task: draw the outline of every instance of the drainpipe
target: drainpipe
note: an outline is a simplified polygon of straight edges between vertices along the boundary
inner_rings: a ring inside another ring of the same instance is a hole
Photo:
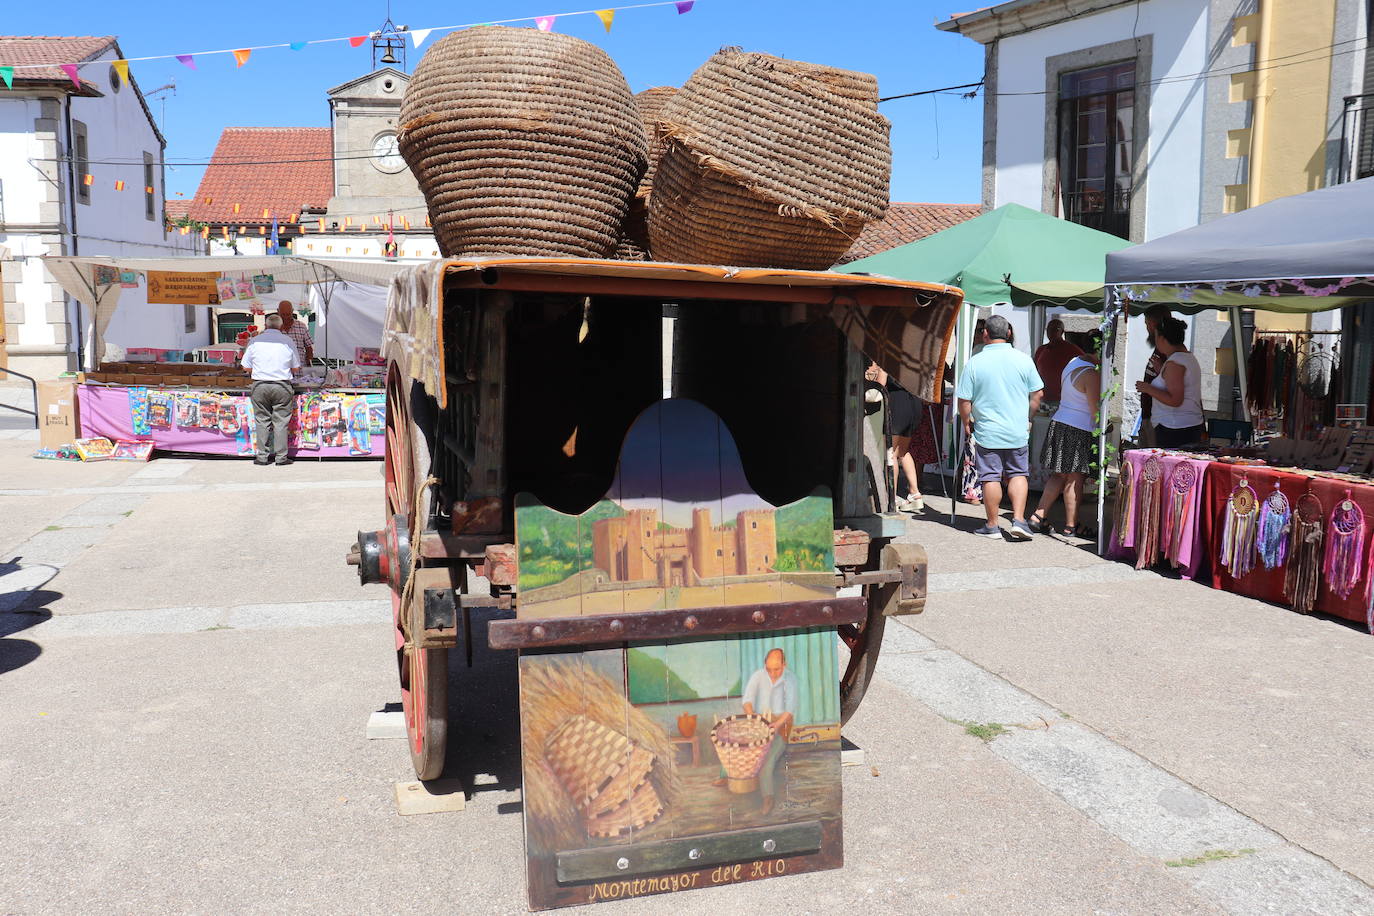
[[[71,93],[64,93],[65,106],[66,152],[68,177],[70,220],[69,232],[70,240],[70,255],[79,257],[79,239],[77,227],[77,177],[75,173],[74,148],[74,136],[71,111]],[[81,309],[79,299],[75,304],[75,327],[77,339],[76,355],[77,371],[85,371],[85,359]],[[92,304],[93,314],[96,307]]]
[[[1247,172],[1248,184],[1247,207],[1254,207],[1263,202],[1260,197],[1260,181],[1262,173],[1262,154],[1266,131],[1268,78],[1265,70],[1260,69],[1268,58],[1268,40],[1271,34],[1274,6],[1277,0],[1260,0],[1260,21],[1259,34],[1255,43],[1255,59],[1254,63],[1256,80],[1253,103],[1250,150]]]

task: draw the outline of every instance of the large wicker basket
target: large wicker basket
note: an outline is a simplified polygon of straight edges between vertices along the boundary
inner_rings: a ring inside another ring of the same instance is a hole
[[[648,168],[631,203],[614,256],[619,260],[650,260],[647,221],[648,203],[658,160],[664,148],[665,142],[659,119],[662,110],[677,91],[676,87],[661,86],[643,90],[635,95],[634,99],[643,121],[649,145]]]
[[[613,251],[631,200],[647,165],[647,144],[641,119],[625,79],[612,60],[596,46],[571,36],[523,28],[483,27],[453,33],[434,44],[419,63],[408,86],[401,112],[400,149],[425,195],[439,248],[444,255],[503,254],[603,257]]]
[[[740,794],[755,791],[758,786],[758,774],[774,734],[766,719],[759,714],[742,714],[729,716],[716,723],[710,734],[710,740],[727,775],[729,791]]]
[[[833,264],[868,222],[881,218],[887,209],[891,159],[888,121],[877,112],[877,84],[873,76],[727,48],[709,59],[663,107],[658,124],[664,139],[649,198],[648,217],[650,249],[656,259],[747,266],[823,269]]]

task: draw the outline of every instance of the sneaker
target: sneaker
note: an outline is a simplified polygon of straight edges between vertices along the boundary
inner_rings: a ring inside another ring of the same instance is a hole
[[[977,536],[993,539],[1002,540],[1002,530],[999,526],[993,525],[985,525],[972,532]]]
[[[1023,520],[1013,520],[1011,529],[1007,532],[1012,539],[1018,541],[1028,541],[1033,538],[1033,534],[1029,525]]]
[[[275,461],[275,466],[288,466],[294,463],[293,459],[287,458],[280,458]]]
[[[266,466],[271,464],[271,460],[267,458],[255,458],[253,464],[260,466]]]

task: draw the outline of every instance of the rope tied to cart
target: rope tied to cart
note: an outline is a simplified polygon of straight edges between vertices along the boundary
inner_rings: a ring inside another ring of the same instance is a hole
[[[409,608],[414,589],[415,573],[420,564],[421,551],[418,539],[412,536],[412,547],[401,596],[401,608]],[[439,482],[437,477],[430,474],[416,491],[411,520],[414,528],[414,520],[419,518],[426,492],[432,486]],[[414,650],[415,646],[415,637],[413,632],[406,632],[405,648]]]

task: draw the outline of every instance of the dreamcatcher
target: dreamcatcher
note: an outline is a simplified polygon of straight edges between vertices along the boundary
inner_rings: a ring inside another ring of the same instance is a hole
[[[1320,501],[1310,492],[1306,492],[1297,500],[1292,519],[1288,562],[1284,585],[1284,595],[1291,603],[1293,609],[1304,614],[1310,612],[1315,604],[1322,563],[1323,522],[1324,510]]]
[[[1116,520],[1114,536],[1115,543],[1118,548],[1123,548],[1134,529],[1134,470],[1130,462],[1123,459],[1119,471],[1114,516]]]
[[[1184,531],[1191,507],[1193,490],[1196,482],[1196,470],[1190,462],[1184,461],[1177,465],[1169,482],[1168,491],[1169,508],[1167,529],[1165,533],[1165,555],[1175,569],[1181,565],[1180,555],[1184,544]]]
[[[1321,343],[1311,342],[1299,368],[1298,377],[1299,384],[1305,394],[1312,399],[1321,399],[1327,396],[1335,366],[1333,354],[1326,351]]]
[[[1256,493],[1243,476],[1228,497],[1221,543],[1218,550],[1218,559],[1221,565],[1227,568],[1234,579],[1244,578],[1254,566],[1256,534],[1258,527],[1259,501]]]
[[[1344,498],[1334,509],[1330,520],[1323,567],[1329,590],[1343,600],[1349,597],[1362,577],[1365,534],[1363,512],[1351,498],[1348,489]]]
[[[1152,565],[1159,559],[1160,545],[1160,522],[1162,465],[1158,457],[1150,457],[1145,462],[1141,470],[1136,488],[1138,492],[1135,548],[1137,552],[1136,569],[1143,569]]]
[[[1262,563],[1268,571],[1284,564],[1287,555],[1292,516],[1291,505],[1275,481],[1274,489],[1264,501],[1260,510],[1256,543],[1257,552]]]

